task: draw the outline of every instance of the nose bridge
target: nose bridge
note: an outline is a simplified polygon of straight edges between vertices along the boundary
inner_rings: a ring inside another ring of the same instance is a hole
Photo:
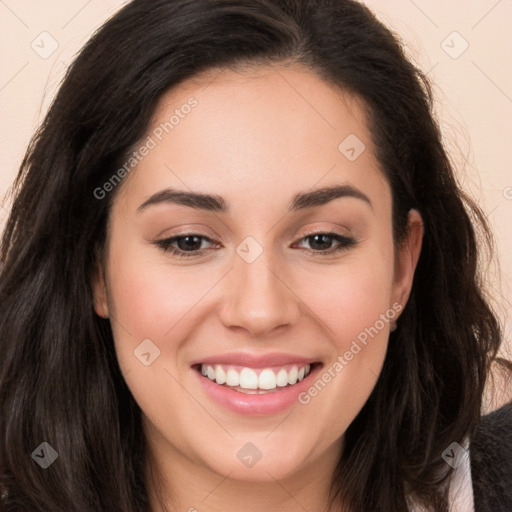
[[[228,326],[236,326],[244,328],[253,334],[262,334],[271,331],[277,327],[294,323],[299,317],[299,305],[295,296],[285,283],[286,275],[277,270],[278,261],[271,248],[265,248],[252,237],[247,237],[237,248],[233,267],[228,285],[228,298],[223,318],[224,323]]]

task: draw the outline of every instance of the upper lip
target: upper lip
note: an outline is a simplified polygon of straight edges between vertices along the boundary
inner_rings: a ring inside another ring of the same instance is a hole
[[[202,364],[210,364],[208,365],[221,364],[234,365],[255,368],[264,368],[272,366],[282,366],[292,364],[302,365],[311,364],[319,361],[310,358],[302,357],[296,355],[283,353],[258,354],[240,353],[225,353],[227,354],[217,355],[197,360],[191,363],[191,366]]]

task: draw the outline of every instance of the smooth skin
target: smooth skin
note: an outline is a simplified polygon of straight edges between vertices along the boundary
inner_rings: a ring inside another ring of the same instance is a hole
[[[283,352],[314,359],[327,368],[350,348],[352,341],[396,304],[406,305],[421,247],[423,229],[420,214],[411,210],[407,242],[396,248],[392,236],[391,191],[376,159],[360,100],[331,86],[309,70],[297,65],[269,65],[262,67],[214,70],[184,82],[164,95],[143,141],[193,96],[198,104],[143,158],[122,184],[110,214],[104,265],[99,265],[94,284],[96,313],[111,320],[117,355],[124,377],[143,414],[143,421],[156,473],[161,477],[165,499],[180,511],[194,510],[215,512],[277,510],[286,512],[326,510],[332,474],[343,448],[344,432],[364,405],[374,387],[384,361],[389,335],[389,322],[306,406],[297,402],[283,413],[264,416],[241,415],[220,406],[205,393],[191,362],[232,351],[259,354]],[[167,188],[223,196],[228,212],[212,212],[166,201],[138,209],[155,194]],[[289,212],[288,208],[296,194],[334,185],[349,185],[369,199],[343,196],[320,205]],[[171,243],[175,250],[200,249],[190,258],[181,258],[155,242],[188,233],[206,238]],[[161,352],[152,364],[146,367],[133,354],[144,339],[150,339]],[[264,250],[254,262],[248,264],[235,250],[250,235]],[[353,133],[367,148],[352,162],[337,147]],[[257,464],[248,469],[236,454],[249,441],[263,454]],[[351,245],[311,235],[332,232],[354,241]],[[159,510],[149,481],[155,511]]]

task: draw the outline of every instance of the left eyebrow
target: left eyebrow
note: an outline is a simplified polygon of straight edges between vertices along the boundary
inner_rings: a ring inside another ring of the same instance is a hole
[[[150,206],[162,203],[173,203],[183,205],[192,208],[222,213],[227,213],[229,209],[228,202],[218,195],[203,194],[195,192],[181,191],[169,188],[156,193],[139,206],[137,211],[140,212]],[[344,185],[336,185],[298,193],[294,196],[289,206],[289,212],[301,210],[307,208],[321,206],[339,198],[351,197],[364,201],[373,209],[372,201],[362,192],[351,185],[346,184]]]
[[[321,188],[306,192],[302,192],[295,195],[289,207],[289,211],[295,211],[306,208],[324,205],[337,198],[350,197],[362,200],[368,204],[373,210],[373,205],[369,197],[359,190],[351,185],[337,185]]]

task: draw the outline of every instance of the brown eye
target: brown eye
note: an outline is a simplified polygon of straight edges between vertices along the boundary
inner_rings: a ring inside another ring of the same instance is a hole
[[[311,249],[305,248],[306,251],[312,254],[329,254],[350,248],[356,244],[356,241],[352,238],[336,233],[316,233],[305,236],[300,241],[307,241]],[[333,242],[338,243],[333,248]]]
[[[184,234],[155,242],[157,246],[164,250],[164,252],[169,252],[174,255],[182,257],[189,257],[198,255],[206,250],[202,247],[203,241],[212,242],[212,240],[204,236],[196,234]]]

